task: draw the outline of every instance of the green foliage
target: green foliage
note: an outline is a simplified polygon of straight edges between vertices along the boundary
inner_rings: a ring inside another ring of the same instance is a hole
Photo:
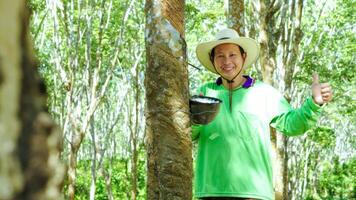
[[[323,199],[327,200],[336,199],[355,199],[355,150],[356,143],[354,137],[355,130],[356,110],[354,98],[356,81],[354,72],[356,64],[355,54],[356,50],[356,38],[354,24],[356,17],[354,10],[356,2],[352,0],[338,0],[331,2],[327,0],[323,12],[320,13],[319,9],[321,9],[320,2],[314,1],[308,1],[303,12],[303,30],[304,36],[301,47],[304,56],[300,63],[300,70],[294,78],[294,83],[301,88],[307,83],[311,83],[311,75],[314,71],[318,73],[320,77],[320,82],[328,82],[332,85],[334,97],[332,102],[324,107],[318,126],[309,131],[305,147],[313,149],[310,156],[307,164],[308,168],[307,184],[304,199]],[[305,164],[303,160],[302,165],[297,163],[292,173],[299,173],[304,174],[299,169]],[[300,155],[301,160],[306,155]]]
[[[356,159],[354,158],[343,163],[342,164],[337,156],[332,161],[332,163],[325,162],[322,166],[322,169],[318,178],[318,186],[314,194],[311,190],[307,195],[305,199],[340,200],[345,200],[354,199],[356,196]]]
[[[331,148],[335,147],[336,139],[335,133],[334,130],[329,127],[325,126],[317,126],[309,131],[308,134],[308,138],[319,145],[323,148]]]
[[[104,160],[104,168],[107,172],[111,174],[111,187],[114,199],[129,199],[131,195],[131,175],[130,164],[131,160],[127,158],[119,158],[111,160]],[[75,200],[85,200],[89,199],[91,182],[91,160],[80,160],[78,163],[76,170],[77,170],[76,193]],[[138,164],[138,194],[137,199],[140,200],[146,199],[146,155],[143,146],[139,149]],[[102,174],[97,168],[97,177],[95,185],[96,186],[95,195],[95,200],[107,200],[108,196],[104,178]],[[67,185],[65,182],[64,194],[67,194]]]

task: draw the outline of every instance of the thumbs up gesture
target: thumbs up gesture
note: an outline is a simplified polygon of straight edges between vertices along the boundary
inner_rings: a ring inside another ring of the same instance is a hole
[[[319,77],[317,73],[313,73],[313,82],[311,86],[312,94],[314,102],[319,105],[322,105],[331,101],[332,97],[332,91],[331,87],[329,83],[319,83]]]

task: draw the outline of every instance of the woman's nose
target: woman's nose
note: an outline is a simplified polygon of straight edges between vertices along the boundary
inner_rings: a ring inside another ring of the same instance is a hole
[[[227,64],[231,63],[231,59],[228,57],[224,57],[223,62],[223,64]]]

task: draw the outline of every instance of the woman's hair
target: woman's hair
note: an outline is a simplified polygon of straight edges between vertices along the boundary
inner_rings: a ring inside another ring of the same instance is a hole
[[[213,64],[214,63],[215,49],[215,47],[214,47],[209,54],[210,56],[210,60]],[[241,46],[237,45],[239,48],[241,55],[242,57],[245,52],[243,48]]]

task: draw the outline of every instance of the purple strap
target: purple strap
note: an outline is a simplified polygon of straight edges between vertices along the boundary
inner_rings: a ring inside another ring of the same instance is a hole
[[[242,86],[243,88],[247,88],[252,87],[255,81],[253,78],[247,75],[242,76],[245,77],[247,79],[243,85]]]
[[[221,85],[222,83],[222,78],[220,77],[216,79],[216,83],[217,85]]]

